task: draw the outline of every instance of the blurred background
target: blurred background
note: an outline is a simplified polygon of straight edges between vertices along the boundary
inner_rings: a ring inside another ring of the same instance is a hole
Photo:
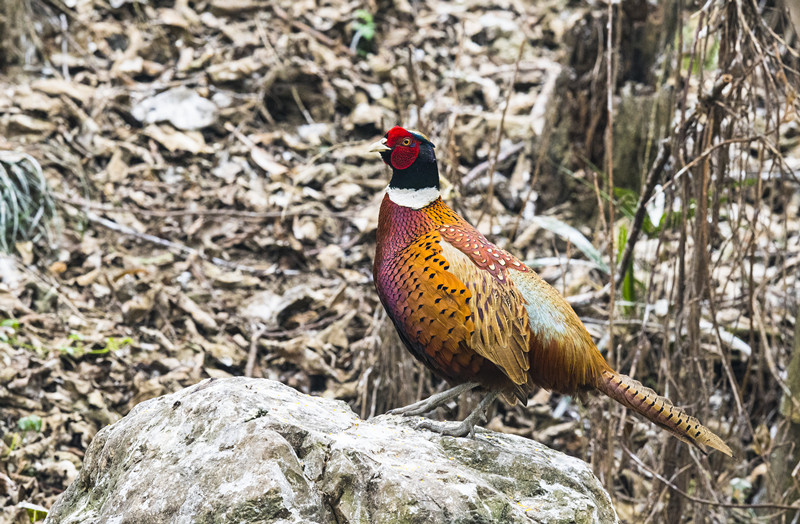
[[[0,6],[0,431],[0,522],[35,522],[75,477],[92,436],[142,401],[212,377],[251,376],[278,380],[306,393],[345,400],[364,419],[446,388],[406,353],[377,299],[371,274],[378,206],[390,172],[367,146],[396,124],[421,130],[436,144],[446,201],[492,240],[525,260],[570,300],[610,363],[695,414],[729,443],[737,457],[705,456],[602,398],[584,402],[539,390],[526,407],[495,403],[487,427],[531,438],[592,463],[624,522],[798,522],[800,491],[800,281],[800,146],[797,7],[772,0],[731,2],[520,0],[4,0]],[[478,400],[467,395],[435,416],[464,417]]]

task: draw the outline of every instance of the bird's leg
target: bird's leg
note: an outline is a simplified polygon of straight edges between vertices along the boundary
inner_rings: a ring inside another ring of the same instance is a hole
[[[474,389],[480,385],[474,382],[461,384],[442,392],[432,395],[427,398],[404,407],[398,408],[388,411],[388,414],[411,416],[415,416],[432,410],[455,398],[465,392]]]
[[[457,437],[463,437],[467,435],[473,438],[475,425],[484,418],[487,407],[498,397],[499,393],[490,391],[482,400],[476,408],[461,422],[455,425],[445,422],[437,422],[429,420],[424,420],[417,424],[417,429],[426,429],[443,435],[447,435]]]

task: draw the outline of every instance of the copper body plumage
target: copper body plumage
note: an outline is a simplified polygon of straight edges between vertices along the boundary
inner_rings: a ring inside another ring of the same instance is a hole
[[[493,244],[438,198],[438,171],[432,145],[425,136],[395,126],[375,148],[394,172],[380,210],[373,275],[380,299],[408,350],[432,371],[453,385],[475,383],[490,393],[487,403],[500,394],[511,404],[517,399],[525,402],[534,385],[565,394],[599,391],[642,415],[684,441],[702,449],[707,445],[731,456],[731,450],[719,437],[661,396],[632,379],[614,371],[603,358],[577,315],[559,293],[517,258]],[[472,417],[456,434],[471,432],[476,417]]]

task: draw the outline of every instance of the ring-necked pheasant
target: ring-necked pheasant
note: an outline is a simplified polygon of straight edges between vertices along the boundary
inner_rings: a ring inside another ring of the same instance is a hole
[[[603,358],[578,316],[558,292],[513,255],[496,247],[441,200],[434,146],[423,134],[396,126],[372,147],[392,169],[392,177],[380,209],[373,277],[381,301],[408,350],[436,374],[456,387],[392,413],[420,415],[468,390],[479,387],[489,391],[476,409],[457,426],[424,421],[420,426],[458,437],[471,434],[486,408],[499,394],[512,404],[518,399],[524,403],[534,385],[568,395],[598,390],[699,449],[709,446],[731,456],[731,450],[719,437],[669,401],[630,377],[615,372]]]

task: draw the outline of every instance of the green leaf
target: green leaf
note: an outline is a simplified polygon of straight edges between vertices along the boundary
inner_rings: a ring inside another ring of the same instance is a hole
[[[108,337],[106,340],[106,346],[102,348],[97,349],[93,349],[87,352],[89,354],[105,354],[111,352],[115,352],[119,350],[123,347],[131,344],[134,341],[129,337],[125,337],[121,339],[118,339],[114,337]]]
[[[0,251],[13,252],[14,244],[21,241],[36,240],[43,237],[51,238],[49,224],[57,215],[55,201],[39,164],[31,155],[9,151],[0,151]]]
[[[635,280],[633,274],[633,269],[630,265],[626,271],[622,284],[622,296],[624,300],[631,302],[635,302],[636,298],[635,287]]]
[[[11,433],[7,433],[3,436],[3,440],[7,446],[7,450],[4,455],[0,455],[0,458],[4,458],[9,456],[15,450],[22,440],[18,432],[12,432]]]
[[[27,431],[40,432],[42,427],[42,421],[40,417],[36,415],[29,415],[18,420],[18,428],[22,431]]]
[[[361,9],[355,11],[354,16],[353,28],[358,34],[359,32],[363,40],[370,41],[374,38],[375,28],[373,16],[368,11]]]
[[[369,11],[363,9],[359,9],[354,12],[354,17],[357,23],[368,25],[374,25],[374,21],[373,17]]]
[[[630,219],[634,219],[635,212],[638,202],[639,196],[637,192],[626,188],[618,187],[614,187],[613,193],[615,198],[615,203],[618,210],[622,212],[623,215]]]
[[[620,224],[619,229],[617,243],[617,263],[621,260],[627,240],[628,236],[627,226],[624,222]]]
[[[20,502],[17,506],[20,508],[26,509],[28,516],[33,523],[44,519],[48,514],[49,510],[40,505],[30,503],[26,502]]]
[[[65,346],[63,347],[59,347],[58,350],[60,352],[67,355],[74,356],[75,348],[74,348],[70,346]]]
[[[7,318],[0,321],[0,327],[9,327],[16,331],[17,330],[18,330],[20,325],[18,320],[16,319]]]
[[[633,260],[630,260],[627,267],[624,270],[624,275],[621,289],[623,300],[631,303],[635,302],[635,281],[633,273]],[[619,228],[617,246],[618,250],[617,255],[617,262],[620,263],[627,242],[628,234],[628,229],[626,223],[621,223]],[[625,311],[630,312],[632,308],[626,306]]]

